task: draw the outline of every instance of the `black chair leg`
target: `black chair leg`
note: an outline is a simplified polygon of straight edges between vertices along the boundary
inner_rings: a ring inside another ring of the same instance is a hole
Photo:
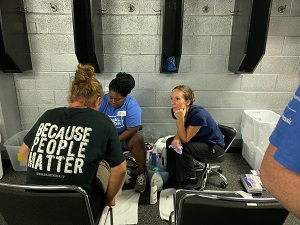
[[[219,175],[219,177],[223,180],[220,184],[222,188],[226,188],[228,186],[228,182],[226,177],[222,174],[217,171],[213,170],[210,171],[213,172],[215,174]]]
[[[205,166],[203,170],[203,173],[201,179],[202,182],[201,183],[200,190],[199,188],[200,191],[204,190],[204,189],[206,185],[207,178],[210,171],[209,169],[209,165],[205,164]]]
[[[208,176],[210,172],[219,176],[222,180],[220,183],[220,185],[222,188],[226,188],[228,186],[228,182],[226,177],[224,175],[217,171],[212,168],[209,164],[205,164],[203,170],[202,168],[203,172],[201,179],[201,185],[199,189],[199,191],[203,191],[205,188]],[[200,169],[197,169],[197,171],[200,171]]]

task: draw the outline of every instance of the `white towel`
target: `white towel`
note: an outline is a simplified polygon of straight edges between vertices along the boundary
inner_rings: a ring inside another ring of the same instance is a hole
[[[113,219],[114,225],[134,224],[138,224],[138,204],[140,195],[141,194],[131,189],[129,190],[124,190],[122,191],[122,195],[116,198],[116,204],[113,208]],[[107,219],[106,224],[104,224],[107,214],[108,213],[103,213],[100,220],[99,225],[110,225],[110,215],[108,215]]]
[[[169,221],[169,217],[171,212],[174,211],[173,192],[174,194],[175,190],[174,188],[169,188],[161,191],[160,195],[159,204],[159,211],[161,219],[164,220]]]

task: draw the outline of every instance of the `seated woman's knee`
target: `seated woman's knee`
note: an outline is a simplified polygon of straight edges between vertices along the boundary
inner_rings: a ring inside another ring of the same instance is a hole
[[[128,146],[130,150],[134,147],[137,146],[142,147],[146,144],[144,144],[144,139],[142,135],[140,134],[134,134],[136,135],[132,136],[128,142]]]
[[[174,137],[171,137],[167,139],[166,144],[167,148],[170,144],[171,146],[171,144],[174,139]]]

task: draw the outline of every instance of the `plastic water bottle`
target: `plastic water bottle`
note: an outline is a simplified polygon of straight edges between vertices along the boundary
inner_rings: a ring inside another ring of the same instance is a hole
[[[157,201],[157,182],[155,178],[153,180],[154,174],[151,180],[151,184],[150,197],[150,204],[155,204]]]
[[[155,152],[152,152],[151,159],[151,165],[156,166],[157,160],[157,156]]]

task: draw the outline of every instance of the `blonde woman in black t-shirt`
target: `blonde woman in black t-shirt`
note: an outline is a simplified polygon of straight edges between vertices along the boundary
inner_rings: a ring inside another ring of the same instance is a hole
[[[118,136],[114,126],[108,116],[97,111],[100,105],[103,95],[103,89],[101,84],[95,77],[94,69],[92,66],[79,64],[75,73],[75,76],[71,86],[68,100],[70,106],[57,108],[46,111],[38,120],[25,137],[22,145],[19,151],[24,160],[27,165],[27,184],[54,185],[75,185],[83,188],[88,194],[95,222],[98,223],[105,205],[112,206],[115,204],[115,196],[123,185],[126,173],[126,162],[124,158]],[[96,176],[99,164],[104,159],[110,167],[110,174],[107,189],[105,195],[103,189],[106,189],[98,180]]]

